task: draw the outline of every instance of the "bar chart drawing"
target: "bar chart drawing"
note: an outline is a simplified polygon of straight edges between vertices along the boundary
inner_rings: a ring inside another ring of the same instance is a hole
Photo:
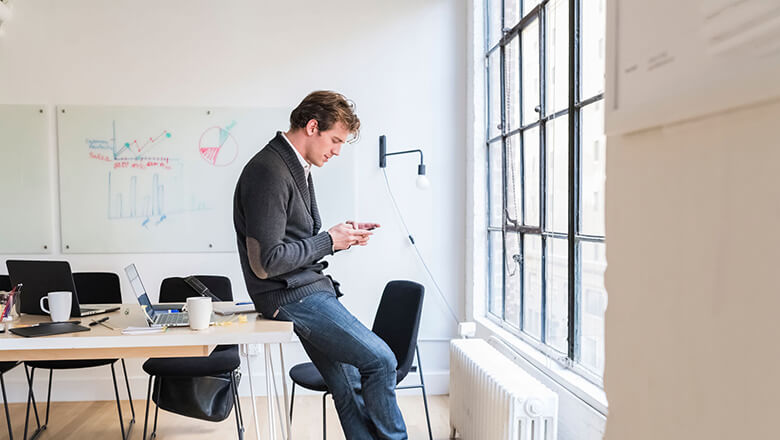
[[[136,220],[140,226],[146,229],[159,225],[167,219],[169,215],[179,215],[208,209],[207,204],[195,195],[190,195],[188,200],[176,200],[169,202],[167,198],[166,185],[162,180],[163,176],[158,173],[154,173],[150,176],[131,175],[109,171],[107,182],[107,220]]]
[[[111,171],[108,174],[108,212],[107,210],[108,219],[121,219],[138,218],[143,219],[142,226],[147,227],[149,222],[150,217],[163,217],[165,210],[165,199],[164,186],[159,183],[159,174],[155,173],[152,177],[152,184],[150,190],[141,194],[139,205],[138,188],[138,176],[134,175],[129,177],[129,186],[125,192],[114,183],[112,187],[112,181],[117,179]]]

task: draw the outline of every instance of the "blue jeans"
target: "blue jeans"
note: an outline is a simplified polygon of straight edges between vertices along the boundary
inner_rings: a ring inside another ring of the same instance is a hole
[[[345,309],[332,292],[317,292],[298,301],[280,307],[274,319],[293,321],[295,333],[300,337],[303,347],[323,377],[333,398],[346,439],[407,439],[406,427],[396,400],[395,390],[397,361],[394,354],[384,341],[367,328]]]

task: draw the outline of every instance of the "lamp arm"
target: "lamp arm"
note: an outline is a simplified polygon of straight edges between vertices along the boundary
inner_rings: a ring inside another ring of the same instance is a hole
[[[412,153],[419,153],[420,157],[420,163],[418,167],[418,175],[425,175],[426,172],[425,169],[424,159],[422,150],[418,149],[395,152],[391,153],[387,153],[386,140],[386,136],[382,134],[379,138],[379,168],[386,168],[386,160],[387,156],[398,155]]]
[[[403,154],[414,153],[416,152],[420,154],[420,165],[424,164],[423,156],[423,152],[419,149],[415,149],[413,150],[409,150],[397,152],[390,153],[386,153],[386,156],[399,155]]]

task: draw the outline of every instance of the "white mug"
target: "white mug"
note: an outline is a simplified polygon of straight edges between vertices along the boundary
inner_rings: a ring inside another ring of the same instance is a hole
[[[210,323],[213,309],[211,298],[198,296],[200,297],[189,297],[186,301],[186,307],[189,319],[189,325],[192,330],[203,330],[208,328]]]
[[[55,291],[53,292],[49,292],[47,296],[42,297],[40,300],[40,306],[41,310],[50,315],[52,321],[59,322],[68,321],[70,317],[72,302],[72,292],[66,291]],[[48,301],[50,310],[43,306],[46,299]]]

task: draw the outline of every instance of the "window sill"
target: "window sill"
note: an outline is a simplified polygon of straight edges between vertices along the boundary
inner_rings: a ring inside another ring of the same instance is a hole
[[[542,373],[606,417],[609,408],[604,390],[581,376],[565,367],[511,333],[484,317],[475,318],[478,325],[478,336],[494,336],[500,341]]]

